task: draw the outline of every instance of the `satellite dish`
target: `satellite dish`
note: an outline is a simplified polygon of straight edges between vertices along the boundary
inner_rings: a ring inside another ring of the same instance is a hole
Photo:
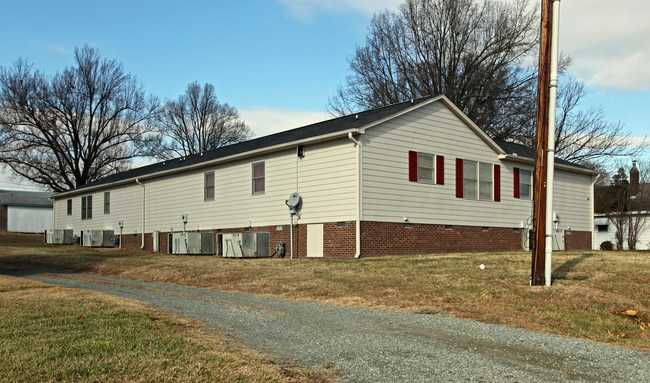
[[[287,205],[291,208],[294,209],[297,207],[301,200],[301,198],[298,192],[293,192],[295,193],[292,193],[287,201]]]

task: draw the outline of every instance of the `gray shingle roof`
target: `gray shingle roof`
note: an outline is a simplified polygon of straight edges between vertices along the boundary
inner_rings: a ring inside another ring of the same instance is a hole
[[[20,191],[0,190],[0,205],[9,206],[18,206],[41,207],[53,207],[53,202],[48,199],[53,193],[42,192]]]
[[[399,103],[324,121],[226,146],[202,153],[160,162],[107,176],[95,181],[79,187],[73,190],[79,190],[129,180],[154,174],[201,164],[260,149],[269,148],[280,145],[305,140],[339,132],[344,132],[358,129],[404,111],[419,104],[431,100],[434,96],[422,98]],[[518,153],[517,156],[534,159],[535,151],[522,145],[500,141],[493,141],[508,154]],[[555,160],[559,163],[576,167],[580,166],[566,161]]]
[[[536,150],[520,144],[502,141],[498,140],[494,140],[505,152],[512,155],[515,154],[518,156],[527,158],[531,159],[535,159],[536,154]],[[588,169],[588,168],[578,164],[564,160],[555,157],[555,164],[570,166],[583,169]]]
[[[181,168],[260,149],[292,142],[296,142],[323,135],[357,129],[400,112],[428,100],[433,97],[425,97],[367,111],[332,119],[298,128],[277,133],[222,147],[202,153],[156,163],[107,176],[79,187],[74,190],[80,190],[91,187],[122,181],[160,172]]]

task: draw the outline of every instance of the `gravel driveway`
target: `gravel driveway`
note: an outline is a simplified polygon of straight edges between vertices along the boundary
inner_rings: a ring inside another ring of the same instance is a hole
[[[340,367],[342,380],[350,382],[564,382],[650,382],[650,354],[581,340],[536,333],[507,327],[451,318],[443,315],[428,315],[339,307],[306,302],[287,301],[283,299],[166,284],[126,280],[83,274],[66,273],[40,268],[22,266],[26,273],[1,268],[14,265],[0,264],[0,274],[17,276],[68,287],[94,291],[146,302],[154,306],[176,311],[217,327],[251,347],[266,353],[292,359],[302,366],[311,368]]]

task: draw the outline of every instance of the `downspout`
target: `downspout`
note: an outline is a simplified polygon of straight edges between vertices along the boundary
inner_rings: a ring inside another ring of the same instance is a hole
[[[55,205],[56,204],[56,200],[55,200],[50,197],[47,199],[50,200],[53,202],[53,218],[52,223],[53,225],[51,229],[54,230],[56,227],[56,215],[57,217]],[[66,203],[66,210],[67,208],[67,201]]]
[[[592,249],[596,249],[595,228],[595,205],[594,207],[595,201],[595,185],[601,175],[597,174],[596,176],[592,176],[592,186],[590,192],[590,199],[591,203],[590,206],[591,208],[590,217],[592,217],[590,227],[592,242]]]
[[[136,178],[135,182],[141,186],[142,186],[142,197],[141,201],[142,207],[142,221],[141,238],[142,236],[141,249],[144,250],[145,248],[145,189],[146,191],[145,185]]]
[[[556,103],[557,95],[558,71],[558,54],[559,32],[559,22],[560,0],[553,0],[553,12],[552,23],[551,46],[550,71],[549,98],[549,104],[547,166],[546,222],[545,245],[545,286],[551,286],[552,253],[553,249],[553,200],[554,178],[555,138]]]
[[[361,214],[362,210],[361,201],[362,201],[361,194],[361,169],[362,163],[361,148],[361,144],[360,140],[355,139],[352,132],[348,132],[348,138],[355,144],[356,150],[356,157],[357,161],[356,172],[356,191],[357,197],[356,228],[356,233],[355,238],[356,252],[354,258],[359,259],[361,255]]]

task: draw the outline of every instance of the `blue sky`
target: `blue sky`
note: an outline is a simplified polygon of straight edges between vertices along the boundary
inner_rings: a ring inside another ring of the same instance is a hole
[[[182,93],[189,82],[213,83],[221,100],[236,107],[257,136],[296,127],[327,118],[326,108],[328,101],[348,73],[348,59],[353,53],[355,46],[363,44],[368,24],[373,13],[385,8],[396,10],[401,0],[323,0],[155,1],[72,1],[32,0],[28,1],[5,1],[3,5],[3,21],[0,25],[0,66],[9,67],[18,57],[27,58],[41,71],[51,75],[72,64],[74,48],[87,44],[99,48],[103,56],[122,62],[126,70],[137,76],[147,91],[165,99],[175,98]],[[650,129],[650,118],[645,108],[650,103],[650,27],[645,19],[650,13],[650,5],[644,0],[627,0],[624,4],[601,0],[563,0],[562,6],[560,46],[575,58],[573,72],[590,86],[585,105],[602,105],[610,121],[621,121],[635,136],[644,137]],[[9,186],[0,177],[0,188]]]

